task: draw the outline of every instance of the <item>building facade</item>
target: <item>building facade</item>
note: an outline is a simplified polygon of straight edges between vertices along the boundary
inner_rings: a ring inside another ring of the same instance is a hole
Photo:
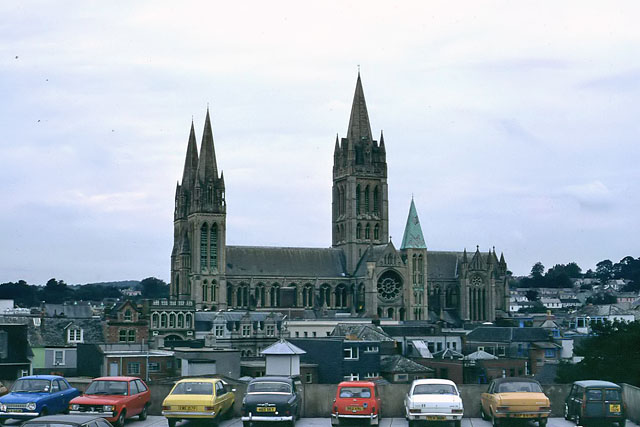
[[[301,318],[308,309],[317,312],[333,310],[359,316],[400,320],[440,320],[450,323],[491,321],[508,310],[507,266],[503,256],[497,257],[494,249],[483,253],[477,248],[475,253],[431,251],[427,249],[415,205],[412,199],[401,247],[397,248],[390,240],[386,148],[382,132],[378,141],[373,138],[361,80],[358,76],[347,133],[344,138],[336,138],[334,149],[332,205],[332,244],[330,248],[253,247],[226,245],[226,209],[224,175],[218,170],[210,118],[207,110],[200,151],[197,146],[193,122],[191,127],[182,179],[175,189],[174,244],[171,256],[171,299],[193,300],[199,309],[219,310],[226,309],[265,310],[298,309],[291,313]]]

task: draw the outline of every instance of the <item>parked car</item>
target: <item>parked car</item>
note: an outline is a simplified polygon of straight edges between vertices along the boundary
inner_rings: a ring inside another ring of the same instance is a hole
[[[113,427],[110,423],[101,417],[86,415],[49,415],[26,421],[21,427],[99,427]]]
[[[367,381],[345,381],[338,385],[337,393],[333,403],[333,407],[331,415],[331,421],[332,425],[339,425],[341,421],[348,420],[358,420],[365,421],[371,425],[378,425],[381,417],[381,401],[379,392],[375,383]]]
[[[415,427],[418,422],[423,421],[454,421],[455,427],[460,427],[464,409],[460,394],[455,383],[453,381],[442,379],[421,379],[413,381],[409,391],[405,398],[405,413],[410,427]]]
[[[544,394],[540,385],[536,380],[529,378],[508,377],[493,380],[490,384],[487,392],[481,395],[481,415],[484,420],[492,420],[494,426],[498,426],[501,421],[520,419],[538,420],[539,427],[545,427],[551,411],[549,398]]]
[[[300,385],[290,377],[269,376],[251,379],[247,387],[247,392],[243,399],[242,406],[242,417],[243,427],[250,427],[253,422],[285,422],[291,427],[295,426],[295,422],[300,413],[301,399],[299,394],[300,390]]]
[[[583,426],[590,422],[609,423],[617,422],[620,427],[624,427],[626,423],[626,406],[623,400],[622,388],[616,384],[609,381],[587,380],[573,382],[570,392],[565,401],[564,417],[568,420],[573,419],[577,425]]]
[[[81,393],[75,388],[71,387],[64,377],[53,375],[33,375],[19,378],[13,385],[10,392],[0,398],[0,424],[8,419],[27,419],[45,415],[56,414],[62,412],[66,412],[70,401]]]
[[[88,386],[83,396],[74,398],[69,405],[70,414],[98,416],[107,419],[119,427],[123,426],[126,418],[130,418],[137,415],[141,421],[146,419],[150,402],[150,392],[148,387],[140,378],[121,376],[95,378]]]
[[[187,378],[177,382],[162,403],[162,413],[168,420],[169,427],[174,427],[177,421],[182,419],[201,420],[218,420],[222,418],[231,418],[235,401],[235,389],[231,389],[228,384],[219,379],[199,378]]]

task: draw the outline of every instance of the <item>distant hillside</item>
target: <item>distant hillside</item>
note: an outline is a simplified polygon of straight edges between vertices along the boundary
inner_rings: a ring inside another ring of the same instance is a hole
[[[136,288],[140,285],[140,281],[134,280],[127,280],[125,281],[103,282],[96,283],[78,284],[73,286],[82,286],[86,285],[101,286],[109,287],[110,286],[118,288]]]

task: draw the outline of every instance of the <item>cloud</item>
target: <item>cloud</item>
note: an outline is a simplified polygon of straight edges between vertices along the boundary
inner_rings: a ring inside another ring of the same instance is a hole
[[[614,196],[604,183],[598,180],[597,180],[586,183],[566,186],[559,191],[560,195],[569,197],[574,199],[579,203],[582,208],[589,210],[602,210],[611,208],[614,203]]]

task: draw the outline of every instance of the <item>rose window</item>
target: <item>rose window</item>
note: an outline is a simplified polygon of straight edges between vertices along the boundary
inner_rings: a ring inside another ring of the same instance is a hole
[[[480,286],[484,283],[483,282],[481,278],[482,277],[476,276],[472,278],[471,283],[474,286]]]
[[[400,277],[395,272],[389,271],[382,275],[378,281],[377,288],[378,292],[378,296],[382,299],[387,301],[392,300],[396,298],[400,295],[402,285],[402,281]]]

